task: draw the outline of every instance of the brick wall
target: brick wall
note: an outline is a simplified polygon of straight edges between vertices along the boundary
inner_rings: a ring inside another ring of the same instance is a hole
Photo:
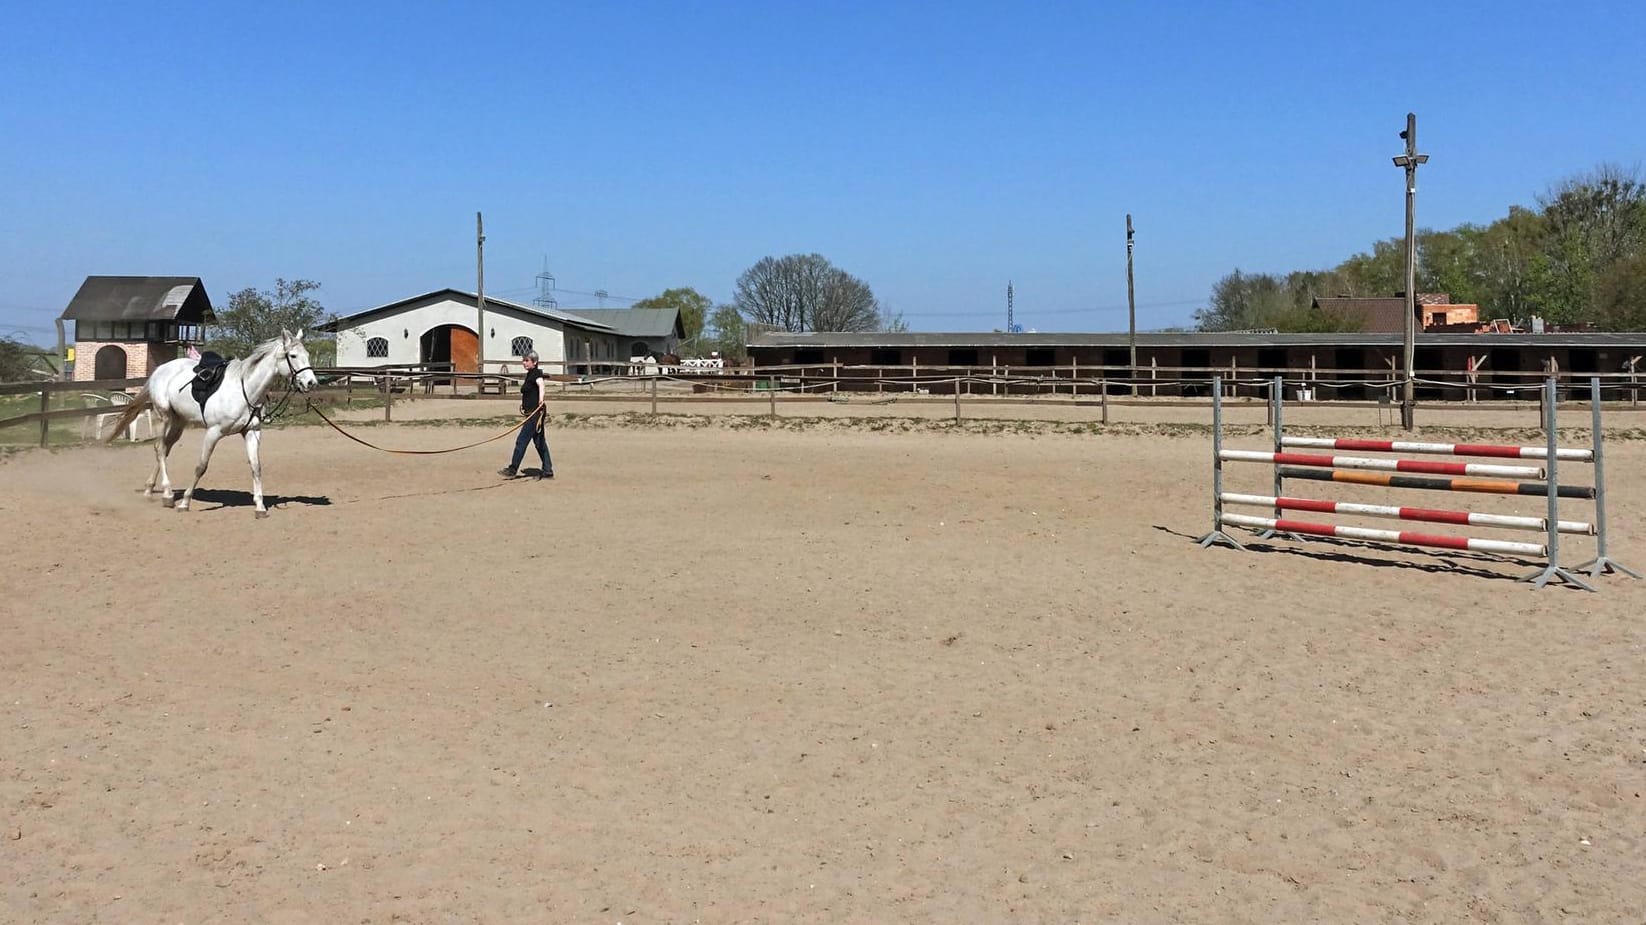
[[[75,348],[74,380],[81,382],[92,381],[98,378],[96,374],[96,355],[104,346],[113,346],[124,350],[126,355],[126,366],[124,374],[116,378],[137,378],[149,376],[157,366],[178,357],[178,345],[169,343],[130,341],[76,341]]]

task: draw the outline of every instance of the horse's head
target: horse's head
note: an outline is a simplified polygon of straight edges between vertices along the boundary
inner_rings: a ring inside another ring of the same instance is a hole
[[[295,335],[283,329],[280,348],[283,354],[281,365],[281,372],[290,378],[297,389],[302,392],[306,392],[318,385],[318,380],[311,367],[309,355],[303,342],[303,332],[301,328]]]

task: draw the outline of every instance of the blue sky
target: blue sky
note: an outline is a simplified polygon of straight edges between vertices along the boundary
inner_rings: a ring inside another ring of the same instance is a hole
[[[1006,281],[1015,283],[1017,321],[1044,332],[1126,329],[1124,215],[1134,214],[1139,328],[1186,324],[1224,273],[1324,268],[1403,231],[1402,173],[1391,164],[1408,111],[1418,114],[1420,148],[1433,158],[1419,175],[1418,222],[1430,228],[1489,222],[1569,176],[1608,163],[1639,169],[1646,158],[1646,7],[1633,3],[1307,4],[957,3],[557,3],[15,4],[0,15],[0,327],[50,343],[53,321],[88,274],[200,275],[214,300],[285,277],[319,280],[324,304],[341,315],[440,287],[474,288],[474,213],[485,213],[487,294],[529,302],[546,256],[564,308],[595,307],[594,290],[610,292],[607,308],[682,285],[727,302],[739,274],[764,256],[817,252],[864,281],[915,330],[989,330],[1003,325]]]

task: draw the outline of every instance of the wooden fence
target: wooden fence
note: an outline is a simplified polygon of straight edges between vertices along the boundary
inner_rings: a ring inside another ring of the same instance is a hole
[[[707,394],[722,402],[763,402],[775,415],[778,402],[842,400],[854,393],[872,393],[905,401],[953,402],[958,419],[963,399],[985,399],[1002,404],[1030,403],[1048,396],[1066,396],[1075,404],[1099,407],[1107,423],[1109,405],[1209,406],[1213,377],[1221,378],[1225,398],[1268,398],[1275,377],[1281,377],[1290,400],[1342,407],[1392,403],[1403,380],[1389,369],[1149,367],[1133,379],[1130,368],[1080,365],[1050,366],[845,365],[837,363],[715,368],[615,366],[604,376],[587,373],[588,361],[543,361],[549,387],[568,399],[632,401],[649,397],[653,414],[661,404],[702,400]],[[496,362],[496,372],[458,372],[449,363],[315,369],[325,384],[308,397],[317,403],[352,405],[357,398],[382,403],[385,420],[392,420],[395,397],[470,399],[513,396],[524,375]],[[42,381],[0,384],[0,397],[39,395],[37,409],[0,420],[0,430],[38,424],[40,446],[49,445],[52,422],[117,414],[119,398],[144,385],[142,378],[78,382]],[[1459,380],[1456,371],[1420,370],[1415,374],[1422,405],[1539,401],[1539,385],[1551,371],[1496,372],[1485,382],[1478,375]],[[1638,409],[1641,388],[1634,371],[1611,373],[1553,371],[1563,395],[1587,390],[1589,380],[1598,375],[1609,403]],[[52,409],[52,397],[80,392],[86,406]]]

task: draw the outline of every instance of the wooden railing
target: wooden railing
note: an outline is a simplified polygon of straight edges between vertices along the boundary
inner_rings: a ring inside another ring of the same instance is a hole
[[[634,401],[636,391],[648,391],[654,413],[660,403],[702,400],[704,393],[715,393],[721,401],[769,402],[774,414],[777,401],[820,400],[843,393],[871,392],[916,401],[935,395],[953,395],[958,410],[960,397],[990,397],[1003,403],[1031,402],[1064,395],[1081,404],[1084,396],[1107,411],[1108,404],[1204,404],[1209,398],[1212,375],[1222,376],[1226,398],[1266,398],[1280,375],[1289,398],[1331,406],[1392,402],[1403,381],[1393,369],[1192,367],[1147,366],[1134,378],[1129,367],[1070,364],[1062,366],[811,363],[663,371],[630,375],[627,364],[575,360],[543,362],[549,387],[566,397]],[[385,420],[391,420],[396,396],[431,398],[511,397],[524,375],[516,360],[485,373],[456,371],[449,363],[315,369],[324,384],[310,398],[318,402],[352,404],[357,396],[382,402]],[[1418,397],[1437,404],[1538,400],[1539,386],[1550,371],[1505,371],[1460,373],[1455,370],[1418,370]],[[52,397],[71,392],[114,394],[142,387],[144,378],[77,382],[48,381],[0,384],[0,397],[38,394],[38,408],[0,420],[0,429],[38,424],[40,446],[48,445],[52,422],[112,414],[119,405],[52,409]],[[1639,407],[1641,385],[1634,370],[1604,373],[1554,370],[1562,392],[1578,388],[1586,395],[1590,378],[1600,378],[1606,400]],[[691,388],[691,395],[659,395],[660,382]],[[610,375],[584,371],[609,366]]]

